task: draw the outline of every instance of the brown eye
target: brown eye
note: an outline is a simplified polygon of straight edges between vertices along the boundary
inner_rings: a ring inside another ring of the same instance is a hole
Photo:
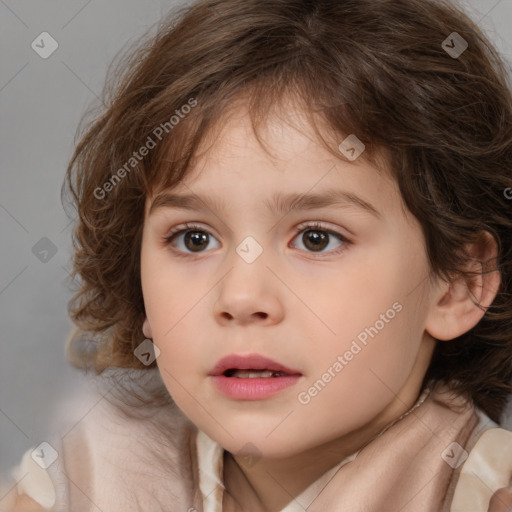
[[[297,237],[295,238],[301,243],[294,246],[309,253],[336,254],[342,252],[351,243],[342,235],[334,231],[327,229],[319,224],[315,223],[312,224],[300,226],[296,228]],[[338,241],[338,245],[326,250],[336,239]],[[300,247],[301,244],[304,248]]]
[[[204,251],[208,246],[211,241],[211,239],[216,240],[210,233],[198,226],[188,225],[190,226],[185,226],[185,229],[177,230],[165,237],[164,240],[166,245],[171,245],[179,252],[186,254],[199,253]]]
[[[302,237],[302,241],[307,248],[314,251],[322,250],[328,245],[329,241],[329,235],[322,231],[318,230],[308,230],[304,232]]]
[[[209,236],[207,233],[199,231],[187,231],[184,238],[184,243],[187,248],[194,252],[199,251],[205,248],[208,244]]]

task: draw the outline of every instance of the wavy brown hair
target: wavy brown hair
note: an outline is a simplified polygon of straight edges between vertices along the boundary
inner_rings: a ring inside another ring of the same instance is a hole
[[[198,148],[227,120],[230,107],[243,100],[248,106],[255,133],[270,111],[293,97],[333,156],[343,158],[332,142],[353,133],[367,146],[362,157],[373,163],[384,154],[387,168],[398,184],[405,204],[422,225],[432,274],[446,278],[464,273],[468,261],[463,246],[478,239],[485,230],[498,242],[498,260],[488,271],[499,269],[502,278],[498,294],[480,322],[467,333],[449,342],[439,342],[424,382],[446,380],[454,391],[468,396],[495,421],[499,421],[511,389],[512,319],[512,201],[507,198],[512,186],[512,101],[506,66],[479,28],[461,11],[445,0],[207,0],[173,12],[124,55],[110,73],[103,96],[105,102],[79,130],[80,137],[65,179],[78,215],[73,234],[74,274],[80,282],[68,308],[77,329],[71,339],[69,354],[76,364],[94,367],[99,374],[108,367],[145,368],[132,353],[144,338],[141,329],[145,315],[140,276],[140,250],[146,196],[180,182],[198,155]],[[459,57],[450,56],[441,44],[456,31],[469,45]]]

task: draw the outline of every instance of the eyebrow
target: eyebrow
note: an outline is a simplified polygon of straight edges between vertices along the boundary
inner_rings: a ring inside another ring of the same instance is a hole
[[[372,204],[352,193],[340,190],[331,190],[318,194],[302,194],[290,193],[286,194],[278,193],[274,194],[270,200],[265,200],[263,203],[268,210],[275,215],[282,214],[296,210],[311,210],[334,206],[342,208],[355,207],[369,213],[377,219],[381,219],[381,214]],[[182,194],[178,194],[170,192],[163,192],[155,197],[149,209],[149,215],[162,208],[193,210],[199,211],[210,210],[225,211],[225,204],[216,197]]]

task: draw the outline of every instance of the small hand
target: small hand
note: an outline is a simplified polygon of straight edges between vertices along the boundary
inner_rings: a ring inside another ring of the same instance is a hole
[[[493,495],[489,503],[488,512],[512,512],[512,487],[509,487],[498,489]]]

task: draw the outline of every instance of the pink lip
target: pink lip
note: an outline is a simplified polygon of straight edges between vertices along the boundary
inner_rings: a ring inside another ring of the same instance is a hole
[[[291,375],[301,375],[301,372],[297,370],[291,369],[261,355],[257,354],[240,355],[232,354],[219,360],[209,375],[214,376],[219,376],[229,369],[245,369],[266,370],[279,371]]]
[[[243,356],[233,354],[220,360],[209,374],[212,378],[214,384],[218,391],[232,398],[242,400],[259,400],[269,397],[290,386],[296,383],[302,375],[298,370],[291,369],[283,365],[258,354],[252,354]],[[228,377],[222,374],[228,369],[267,370],[283,372],[285,376],[272,377],[266,378],[244,378]]]

